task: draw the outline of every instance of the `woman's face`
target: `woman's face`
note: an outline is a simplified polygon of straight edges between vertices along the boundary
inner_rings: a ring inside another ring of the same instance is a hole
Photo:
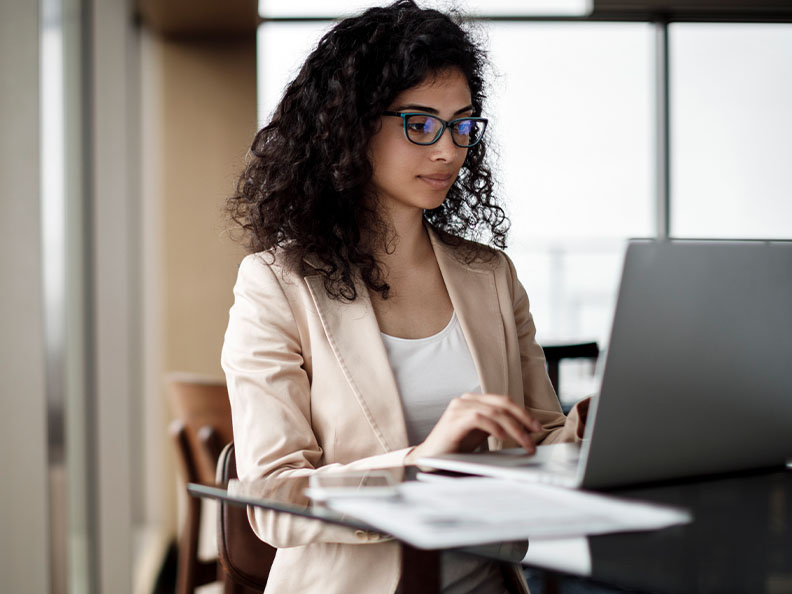
[[[412,144],[404,135],[402,118],[382,115],[380,130],[371,138],[369,152],[373,170],[372,184],[381,205],[395,216],[396,211],[434,209],[442,204],[466,157],[468,149],[457,147],[452,141],[450,130],[446,129],[436,143],[426,146]],[[427,113],[448,121],[457,118],[472,115],[471,94],[466,78],[459,69],[449,69],[427,78],[424,82],[399,94],[389,106],[388,111],[399,112],[405,111]]]

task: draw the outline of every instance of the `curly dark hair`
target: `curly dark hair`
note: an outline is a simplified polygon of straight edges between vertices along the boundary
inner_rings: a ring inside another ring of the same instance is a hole
[[[366,286],[387,298],[389,288],[371,245],[364,240],[363,229],[372,230],[388,250],[387,226],[377,214],[376,196],[371,196],[372,167],[367,154],[370,139],[381,124],[381,115],[398,94],[451,67],[463,72],[470,89],[474,114],[480,114],[483,108],[485,55],[458,22],[437,10],[421,9],[411,0],[402,0],[385,7],[368,9],[361,15],[341,21],[323,36],[286,90],[270,122],[255,136],[246,166],[226,207],[232,220],[241,226],[247,247],[252,253],[277,248],[289,265],[305,272],[304,258],[310,256],[315,270],[324,275],[324,286],[331,298],[353,300],[357,297],[354,279],[357,270]],[[441,206],[424,212],[424,217],[440,234],[446,243],[461,244],[464,238],[479,241],[486,234],[491,247],[504,248],[509,221],[494,195],[492,174],[485,160],[486,140],[470,148],[459,175]]]

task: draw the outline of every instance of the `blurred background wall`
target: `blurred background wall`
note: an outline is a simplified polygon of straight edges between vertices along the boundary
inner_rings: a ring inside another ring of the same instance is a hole
[[[156,2],[57,0],[19,1],[0,4],[1,143],[0,172],[2,235],[2,366],[4,379],[1,441],[4,477],[0,531],[2,590],[18,592],[150,592],[177,531],[176,467],[167,429],[172,413],[164,381],[165,373],[178,370],[220,379],[219,354],[241,250],[225,234],[224,199],[231,193],[256,129],[255,2]]]
[[[41,238],[38,167],[39,144],[38,79],[38,46],[39,24],[37,7],[24,4],[2,2],[0,8],[0,326],[4,335],[0,343],[0,373],[3,379],[1,408],[4,419],[0,432],[0,468],[3,478],[0,497],[0,573],[9,591],[47,592],[50,586],[48,543],[49,538],[46,391],[43,372],[45,356],[42,316]]]
[[[255,40],[252,31],[217,36],[173,34],[146,27],[141,44],[142,215],[141,243],[144,332],[142,365],[145,384],[140,443],[144,448],[138,484],[143,485],[138,513],[149,542],[155,542],[150,556],[141,551],[152,545],[141,545],[140,564],[153,569],[176,530],[176,467],[166,429],[173,412],[163,378],[170,372],[184,372],[221,381],[220,354],[236,271],[244,250],[227,235],[224,202],[231,193],[256,129]]]

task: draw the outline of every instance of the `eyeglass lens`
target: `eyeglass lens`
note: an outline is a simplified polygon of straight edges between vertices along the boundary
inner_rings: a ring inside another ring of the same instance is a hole
[[[441,120],[429,115],[418,114],[406,116],[405,126],[408,138],[413,142],[420,144],[430,144],[438,140],[443,128]],[[449,126],[456,145],[463,147],[471,146],[477,142],[483,131],[483,125],[480,121],[469,119],[460,119],[455,121]]]

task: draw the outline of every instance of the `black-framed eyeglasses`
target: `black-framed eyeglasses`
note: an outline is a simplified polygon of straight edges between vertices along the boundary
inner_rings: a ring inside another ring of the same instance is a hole
[[[405,137],[412,143],[424,146],[434,144],[440,139],[446,128],[450,129],[453,143],[460,148],[469,148],[476,145],[482,138],[488,122],[488,118],[476,117],[465,117],[446,121],[438,117],[429,114],[417,112],[404,112],[384,111],[383,115],[402,118]]]

